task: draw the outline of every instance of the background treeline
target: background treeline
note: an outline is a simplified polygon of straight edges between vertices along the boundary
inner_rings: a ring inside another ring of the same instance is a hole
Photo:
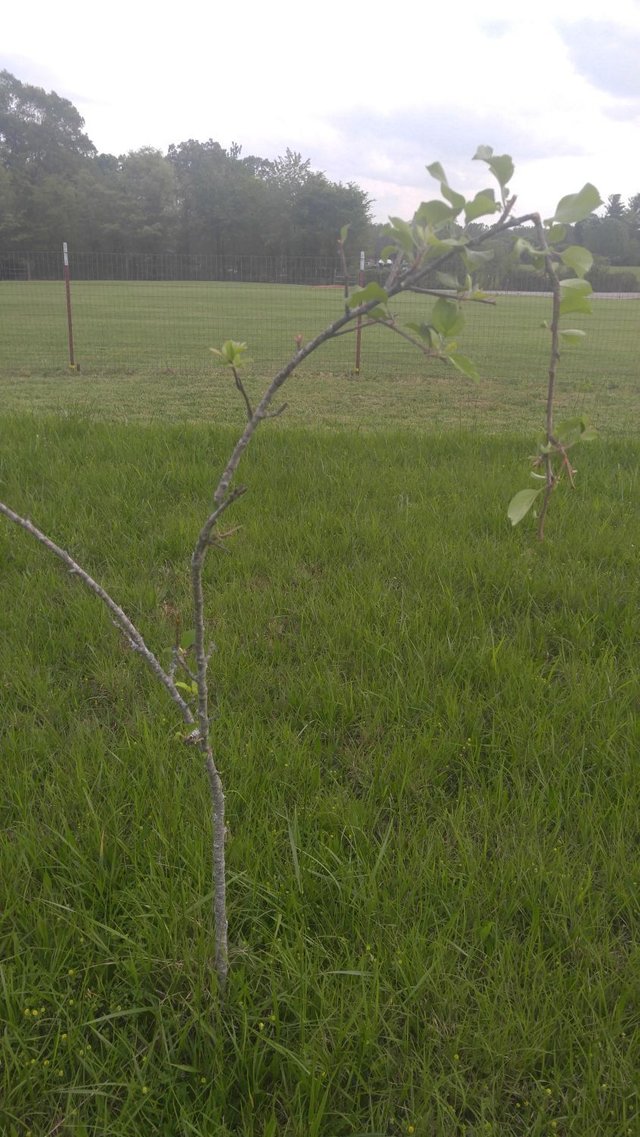
[[[602,217],[594,214],[574,226],[567,227],[566,243],[581,245],[590,250],[594,257],[593,267],[587,275],[595,291],[640,291],[640,271],[633,270],[640,265],[640,193],[635,195],[625,204],[619,194],[609,196]],[[480,272],[483,286],[490,288],[536,291],[548,287],[544,278],[532,266],[514,258],[512,244],[503,239],[495,241],[492,260]],[[521,235],[530,236],[524,230]]]
[[[373,267],[387,242],[384,225],[372,223],[370,198],[356,183],[334,183],[293,150],[273,160],[252,155],[246,157],[237,143],[225,149],[218,142],[189,140],[170,145],[166,154],[148,146],[124,155],[101,154],[84,132],[84,120],[70,101],[19,80],[7,70],[0,72],[0,276],[30,275],[31,270],[14,259],[21,253],[59,250],[64,239],[76,253],[132,258],[124,275],[151,277],[179,271],[198,278],[200,269],[191,258],[235,258],[202,273],[221,277],[245,274],[246,258],[336,258],[336,234],[348,222],[353,258],[362,248]],[[610,195],[603,217],[592,215],[568,232],[567,239],[589,248],[597,259],[590,277],[596,289],[621,291],[638,289],[638,275],[609,266],[640,266],[640,192],[625,203],[619,194]],[[497,243],[480,278],[485,287],[523,289],[543,287],[533,269],[516,264],[506,244]],[[249,279],[298,279],[297,274],[251,264]],[[191,259],[182,266],[159,259],[179,256]],[[103,271],[119,276],[123,273],[115,261]],[[331,268],[320,274],[331,278]]]
[[[9,251],[58,249],[64,239],[77,251],[101,253],[235,255],[334,256],[338,231],[349,222],[355,248],[364,247],[370,228],[370,200],[357,185],[334,183],[291,150],[274,161],[255,156],[243,157],[240,145],[223,148],[218,142],[189,140],[170,146],[166,154],[148,146],[121,156],[99,153],[83,130],[84,121],[70,101],[20,81],[7,71],[0,72],[0,248]]]

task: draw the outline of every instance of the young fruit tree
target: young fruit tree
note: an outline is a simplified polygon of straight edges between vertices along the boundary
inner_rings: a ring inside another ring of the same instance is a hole
[[[117,628],[161,684],[185,726],[183,742],[199,749],[211,792],[213,909],[217,989],[224,996],[229,966],[225,837],[225,794],[220,768],[226,763],[225,740],[215,735],[210,710],[210,663],[214,647],[208,642],[204,611],[205,566],[209,553],[234,532],[222,527],[223,518],[247,489],[236,481],[241,460],[262,422],[284,411],[286,405],[273,409],[277,394],[298,366],[329,340],[377,324],[408,341],[425,357],[450,365],[474,380],[478,374],[472,361],[457,348],[465,320],[464,309],[468,303],[495,304],[495,299],[479,291],[473,284],[473,271],[491,255],[491,239],[508,231],[518,234],[514,254],[530,256],[548,275],[552,293],[552,309],[548,327],[551,340],[546,429],[535,463],[543,467],[543,487],[521,491],[511,502],[508,515],[515,525],[542,493],[539,528],[541,538],[550,497],[563,470],[574,480],[566,452],[575,443],[592,435],[583,419],[553,426],[553,403],[560,344],[582,336],[582,332],[559,328],[562,316],[588,310],[589,283],[583,279],[591,260],[586,250],[566,244],[566,226],[583,219],[601,202],[592,185],[561,200],[553,217],[544,223],[538,215],[514,216],[515,199],[509,188],[514,169],[512,159],[482,145],[474,157],[487,166],[499,189],[484,188],[468,199],[451,187],[441,163],[429,164],[428,171],[439,183],[441,197],[423,201],[410,222],[391,217],[383,258],[391,260],[384,286],[374,282],[350,291],[345,257],[346,227],[337,242],[345,271],[345,294],[336,319],[306,343],[296,336],[296,351],[271,380],[257,406],[253,407],[241,375],[247,345],[228,339],[216,353],[232,375],[246,410],[246,424],[214,486],[213,499],[191,552],[190,573],[193,625],[173,651],[170,665],[164,666],[136,625],[111,596],[73,556],[27,518],[0,502],[0,513],[37,540],[64,564],[69,572],[106,605]],[[405,291],[424,296],[424,320],[401,325],[393,309],[393,299]],[[560,280],[558,266],[574,274],[570,279]],[[532,226],[532,241],[521,234],[524,226]]]

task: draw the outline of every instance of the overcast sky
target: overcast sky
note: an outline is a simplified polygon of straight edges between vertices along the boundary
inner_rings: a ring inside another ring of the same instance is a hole
[[[375,199],[375,217],[410,216],[421,201],[438,191],[424,169],[426,163],[441,160],[453,185],[465,192],[487,183],[483,165],[469,162],[478,144],[492,145],[496,153],[511,153],[517,167],[511,189],[518,194],[518,211],[552,212],[558,198],[591,180],[605,198],[616,191],[626,198],[640,191],[640,0],[616,0],[611,6],[591,0],[569,5],[539,0],[526,9],[510,0],[439,2],[408,0],[398,7],[357,0],[328,0],[305,8],[288,0],[155,4],[134,0],[113,0],[101,6],[69,0],[63,5],[35,0],[4,5],[0,38],[0,68],[72,100],[85,119],[87,133],[99,150],[119,154],[147,145],[161,149],[189,138],[241,143],[244,153],[273,158],[290,146],[333,180],[356,182]]]

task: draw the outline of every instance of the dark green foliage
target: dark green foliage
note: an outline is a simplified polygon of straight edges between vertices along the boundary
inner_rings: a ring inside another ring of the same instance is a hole
[[[237,143],[227,150],[211,139],[203,143],[191,140],[170,146],[166,156],[149,147],[118,156],[100,154],[82,131],[84,121],[69,100],[22,83],[6,70],[0,76],[0,252],[57,249],[65,239],[75,251],[148,254],[169,253],[305,256],[335,255],[337,231],[348,222],[355,249],[363,248],[368,234],[370,201],[356,184],[335,184],[291,151],[275,161],[253,157],[243,159]]]

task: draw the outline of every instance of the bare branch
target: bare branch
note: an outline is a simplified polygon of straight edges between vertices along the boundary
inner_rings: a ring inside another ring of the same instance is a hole
[[[284,402],[280,407],[273,411],[268,412],[264,417],[269,419],[273,419],[279,417],[286,410],[288,406],[288,402]]]
[[[546,409],[546,433],[547,449],[544,455],[544,462],[546,481],[538,522],[538,537],[541,542],[544,538],[544,527],[551,496],[558,480],[553,468],[552,452],[548,448],[549,444],[554,445],[554,425],[553,420],[557,367],[560,356],[559,345],[559,330],[561,295],[560,282],[547,240],[540,214],[531,214],[530,219],[534,224],[539,243],[545,259],[545,269],[551,283],[552,291],[551,345],[549,363]]]
[[[405,290],[412,293],[428,295],[438,298],[442,298],[463,303],[471,302],[484,304],[494,306],[498,305],[494,297],[476,296],[472,293],[458,292],[451,290],[438,290],[417,286],[410,286]]]
[[[234,376],[236,386],[243,398],[246,406],[248,421],[253,417],[253,410],[247,393],[238,370],[234,364],[231,364],[231,369]]]
[[[226,991],[228,971],[228,927],[226,907],[226,881],[225,848],[226,831],[225,816],[225,798],[222,782],[214,758],[211,747],[207,746],[205,752],[205,764],[209,781],[214,818],[212,849],[214,891],[215,955],[215,967],[222,997]]]
[[[183,719],[188,725],[194,722],[192,711],[177,689],[171,671],[165,671],[157,658],[147,645],[141,634],[126,614],[101,585],[96,582],[70,555],[67,551],[59,546],[34,525],[30,520],[19,515],[3,503],[0,503],[0,513],[31,535],[65,564],[72,574],[78,577],[106,606],[114,618],[114,622],[134,650],[139,653],[179,708]]]
[[[346,259],[344,243],[341,237],[339,238],[337,244],[339,257],[340,259],[343,272],[344,288],[343,287],[344,298],[345,314],[349,313],[348,301],[349,297],[349,280],[347,263]]]
[[[401,271],[404,255],[402,251],[399,251],[395,257],[389,273],[385,281],[385,289],[390,296],[396,287],[396,282]]]
[[[427,344],[419,340],[411,335],[393,321],[376,321],[376,323],[380,323],[396,334],[410,343],[427,356],[437,358],[441,358],[437,353],[433,353]]]

